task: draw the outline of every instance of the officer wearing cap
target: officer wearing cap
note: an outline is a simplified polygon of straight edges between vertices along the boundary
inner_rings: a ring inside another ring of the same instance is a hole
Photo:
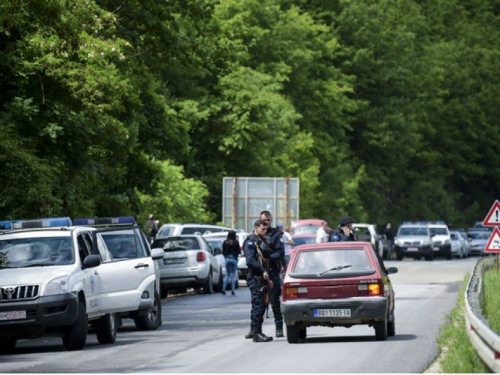
[[[339,228],[331,233],[329,240],[331,242],[355,241],[356,241],[352,229],[353,220],[350,216],[345,216],[340,219]]]

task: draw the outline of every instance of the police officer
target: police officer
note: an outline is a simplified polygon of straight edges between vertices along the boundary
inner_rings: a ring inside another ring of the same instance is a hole
[[[247,284],[251,292],[251,319],[250,332],[244,337],[247,339],[253,339],[254,342],[265,342],[272,341],[273,338],[262,333],[262,325],[266,307],[265,296],[265,288],[273,286],[268,273],[265,268],[265,262],[270,259],[266,259],[260,246],[262,243],[267,231],[267,222],[259,219],[255,221],[254,227],[254,231],[245,241],[243,245],[245,257],[247,262],[248,269],[247,278]]]
[[[331,242],[354,241],[356,241],[352,229],[353,220],[350,216],[345,216],[340,219],[339,227],[331,233],[329,241]]]
[[[283,337],[283,318],[280,307],[281,287],[280,271],[284,260],[284,245],[282,241],[282,233],[276,228],[272,228],[271,225],[273,218],[272,214],[268,211],[262,211],[260,214],[260,219],[266,221],[267,225],[267,231],[262,244],[262,248],[264,255],[269,257],[270,263],[270,270],[269,274],[274,286],[271,291],[270,302],[273,312],[276,329],[276,337]]]

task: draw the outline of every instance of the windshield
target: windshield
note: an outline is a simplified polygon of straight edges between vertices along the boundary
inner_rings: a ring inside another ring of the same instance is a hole
[[[431,235],[448,235],[448,232],[446,228],[429,228]]]
[[[308,225],[301,225],[292,229],[292,234],[316,234],[320,226],[318,225],[310,224],[306,224]]]
[[[372,268],[368,257],[364,249],[336,249],[334,250],[301,251],[298,255],[298,258],[295,264],[292,272],[300,274],[318,274],[326,272],[349,272],[361,270],[368,270]]]
[[[45,237],[43,238],[28,238],[5,240],[0,241],[0,267],[11,268],[18,268],[42,266],[66,265],[74,263],[75,259],[72,243],[70,237]]]
[[[398,233],[398,236],[428,236],[429,234],[427,227],[401,227]]]
[[[161,248],[166,251],[192,250],[199,250],[200,248],[198,241],[195,237],[187,237],[183,238],[175,237],[176,238],[156,239],[153,243],[152,248]]]
[[[485,240],[489,239],[489,233],[487,232],[469,232],[467,236],[468,238],[473,239],[485,239]]]

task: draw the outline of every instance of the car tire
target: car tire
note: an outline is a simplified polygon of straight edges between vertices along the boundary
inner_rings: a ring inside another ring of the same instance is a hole
[[[300,338],[300,332],[299,327],[298,327],[295,325],[286,325],[287,337],[288,344],[289,343],[298,343]]]
[[[88,330],[88,317],[87,317],[85,304],[80,300],[78,304],[77,316],[76,321],[72,325],[68,327],[67,331],[63,334],[62,339],[64,348],[69,351],[77,350],[81,350],[85,346]]]
[[[97,339],[100,344],[110,344],[116,342],[117,332],[117,326],[116,315],[113,313],[109,313],[95,321],[95,328]]]
[[[155,330],[161,325],[162,321],[162,308],[161,299],[157,290],[154,295],[154,306],[150,309],[148,309],[147,314],[142,316],[138,316],[134,318],[134,322],[137,328],[138,329],[144,331],[150,331]]]
[[[239,289],[240,285],[239,284],[239,279],[240,278],[236,277],[235,289]]]
[[[434,253],[432,249],[431,250],[426,256],[425,259],[428,261],[433,261],[434,259]]]
[[[207,280],[205,282],[202,287],[203,287],[203,293],[206,294],[211,294],[213,293],[212,274],[211,270],[210,269]]]
[[[6,354],[11,353],[14,349],[17,343],[17,339],[9,337],[4,337],[0,342],[0,354]]]
[[[391,318],[388,322],[387,329],[387,333],[389,337],[395,336],[396,332],[395,327],[395,314],[393,309],[391,316]]]
[[[213,290],[216,292],[221,292],[223,288],[223,275],[221,267],[219,270],[219,275],[217,284],[214,286]]]
[[[299,339],[301,340],[305,340],[307,337],[307,328],[305,327],[299,330]]]
[[[383,321],[377,322],[374,325],[376,340],[381,341],[383,341],[387,339],[388,335],[388,321],[386,317]]]

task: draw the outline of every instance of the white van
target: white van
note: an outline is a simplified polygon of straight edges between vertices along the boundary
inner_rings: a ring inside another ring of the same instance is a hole
[[[206,224],[186,223],[169,223],[161,226],[156,236],[158,238],[177,236],[189,234],[195,234],[204,235],[206,234],[234,230],[233,228],[222,226]]]

